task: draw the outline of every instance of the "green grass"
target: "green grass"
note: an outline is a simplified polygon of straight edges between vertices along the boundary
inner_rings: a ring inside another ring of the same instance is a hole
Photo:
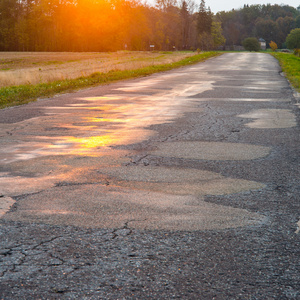
[[[290,82],[295,89],[299,92],[300,92],[300,57],[298,57],[292,54],[288,53],[272,53],[273,56],[278,59],[279,62],[283,71]]]
[[[75,79],[56,81],[49,83],[43,83],[35,85],[24,85],[0,88],[0,108],[4,108],[28,103],[42,97],[49,97],[59,93],[75,91],[75,90],[83,88],[102,84],[106,84],[117,81],[127,79],[145,76],[158,72],[165,71],[200,62],[221,54],[218,52],[204,52],[206,53],[197,54],[174,63],[153,66],[132,70],[123,70],[125,71],[115,70],[104,73],[95,73],[89,76]]]

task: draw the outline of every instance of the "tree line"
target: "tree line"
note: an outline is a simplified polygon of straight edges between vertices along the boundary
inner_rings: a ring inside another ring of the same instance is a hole
[[[244,5],[244,7],[238,10],[234,10],[227,12],[224,11],[217,13],[216,18],[222,24],[223,34],[226,39],[226,46],[241,45],[244,39],[251,37],[261,38],[265,39],[268,46],[271,41],[276,43],[279,48],[286,48],[285,42],[288,35],[294,28],[300,28],[300,5],[297,9],[287,5]]]
[[[223,45],[241,45],[244,38],[251,36],[262,37],[268,42],[275,41],[278,45],[282,45],[291,29],[300,27],[300,11],[290,6],[266,5],[257,5],[251,6],[245,5],[243,9],[226,12],[221,12],[215,15],[206,6],[206,2],[202,0],[199,6],[192,0],[156,0],[154,7],[136,0],[0,0],[0,51],[105,51],[128,50],[194,50],[198,48],[202,50],[215,49]]]
[[[0,0],[0,51],[113,51],[122,49],[133,50],[170,50],[197,49],[202,43],[202,47],[211,48],[216,47],[225,41],[221,33],[221,24],[213,20],[213,15],[202,0],[200,8],[191,0],[157,0],[155,7],[144,4],[137,0]],[[200,40],[199,35],[206,39],[205,43]]]

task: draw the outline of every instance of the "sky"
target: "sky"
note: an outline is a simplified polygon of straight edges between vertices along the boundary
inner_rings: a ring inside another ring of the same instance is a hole
[[[264,0],[234,0],[206,0],[205,2],[207,7],[210,7],[212,12],[216,13],[220,11],[229,11],[233,9],[237,9],[241,8],[246,4],[252,5],[261,4],[269,4],[269,3],[273,5],[276,4],[280,5],[283,4],[291,6],[297,8],[300,4],[300,0],[268,0],[264,1]],[[196,0],[195,2],[200,4],[200,0]]]
[[[297,8],[300,4],[300,0],[205,0],[206,6],[206,7],[210,7],[211,11],[216,14],[217,12],[222,11],[230,11],[233,9],[237,9],[241,8],[246,4],[250,5],[265,4],[272,4],[272,5],[276,4],[280,5],[282,4],[291,6],[295,8]],[[146,2],[153,5],[156,1],[157,0],[146,0],[140,2]],[[195,3],[199,6],[201,0],[194,0]]]

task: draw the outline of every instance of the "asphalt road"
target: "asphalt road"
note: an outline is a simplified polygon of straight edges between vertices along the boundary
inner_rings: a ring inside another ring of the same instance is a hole
[[[300,170],[299,99],[281,73],[278,63],[271,55],[258,53],[228,53],[200,64],[142,78],[84,90],[0,111],[0,299],[270,299],[300,299],[299,228]]]

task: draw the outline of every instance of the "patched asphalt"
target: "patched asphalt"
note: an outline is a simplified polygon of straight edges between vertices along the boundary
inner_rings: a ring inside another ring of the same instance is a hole
[[[299,105],[297,96],[281,73],[278,62],[271,55],[259,53],[228,53],[200,64],[142,78],[89,89],[0,111],[0,297],[4,299],[269,299],[300,299],[299,248],[300,244],[299,225],[300,173]]]

